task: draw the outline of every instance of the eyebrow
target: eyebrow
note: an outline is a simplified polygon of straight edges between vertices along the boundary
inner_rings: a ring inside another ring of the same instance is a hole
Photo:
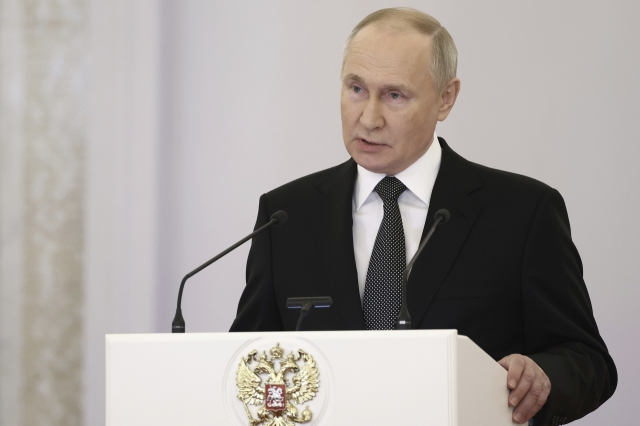
[[[406,85],[400,84],[386,84],[381,87],[382,90],[387,91],[395,91],[408,92],[412,92]],[[358,83],[364,84],[365,83],[362,77],[361,77],[356,74],[351,73],[346,75],[343,81],[354,81]]]

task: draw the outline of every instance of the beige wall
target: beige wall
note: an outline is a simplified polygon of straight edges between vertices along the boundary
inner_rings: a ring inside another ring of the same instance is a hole
[[[158,138],[159,49],[160,3],[154,0],[0,0],[0,425],[15,426],[42,425],[104,425],[104,334],[154,331],[155,283],[155,213],[156,149]]]
[[[1,169],[1,286],[0,311],[2,346],[0,355],[2,379],[0,387],[0,422],[9,425],[82,425],[82,383],[83,293],[82,289],[84,152],[87,139],[87,51],[86,47],[87,1],[54,2],[2,0],[1,54],[2,66],[0,79],[2,135],[0,143]]]

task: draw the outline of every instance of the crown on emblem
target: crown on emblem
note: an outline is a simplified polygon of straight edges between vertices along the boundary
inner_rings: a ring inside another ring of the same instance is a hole
[[[270,349],[270,352],[272,359],[282,359],[284,352],[284,351],[279,345],[279,343],[276,343],[276,346]]]

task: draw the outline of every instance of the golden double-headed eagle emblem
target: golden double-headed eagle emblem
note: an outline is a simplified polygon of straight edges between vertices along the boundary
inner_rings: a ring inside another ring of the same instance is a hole
[[[292,352],[284,359],[284,350],[278,344],[269,351],[269,357],[264,350],[260,356],[256,350],[251,351],[239,364],[236,380],[237,385],[238,397],[243,403],[251,426],[256,426],[264,423],[264,426],[295,426],[295,423],[307,423],[312,419],[312,413],[307,406],[298,416],[298,408],[293,404],[302,404],[313,399],[317,395],[319,384],[319,375],[315,361],[311,355],[300,349],[296,353]],[[253,416],[248,405],[261,406],[257,412],[257,419]],[[263,375],[268,375],[263,386]]]

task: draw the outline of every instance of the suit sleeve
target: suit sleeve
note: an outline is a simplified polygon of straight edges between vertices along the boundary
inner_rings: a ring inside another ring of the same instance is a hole
[[[617,384],[617,373],[616,368],[596,325],[589,296],[583,279],[581,259],[572,241],[568,217],[564,201],[558,191],[550,189],[542,198],[530,228],[523,259],[522,295],[524,321],[525,351],[547,374],[551,382],[551,392],[545,406],[535,417],[535,425],[540,426],[564,424],[584,416],[597,408],[611,396]]]
[[[284,329],[275,296],[272,275],[272,260],[271,229],[255,236],[252,241],[247,262],[246,277],[246,285],[239,302],[236,318],[229,331],[283,331]],[[257,229],[269,222],[269,214],[267,204],[266,195],[262,195],[260,199],[258,215],[254,229]]]

